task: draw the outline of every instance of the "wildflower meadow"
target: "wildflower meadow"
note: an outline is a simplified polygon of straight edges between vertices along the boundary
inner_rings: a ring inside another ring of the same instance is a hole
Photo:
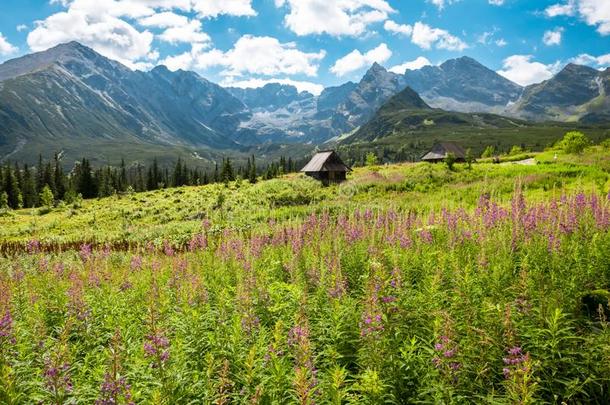
[[[0,403],[36,403],[65,404],[208,403],[221,404],[540,403],[607,403],[610,399],[610,197],[607,172],[565,162],[546,167],[486,167],[487,173],[459,166],[457,175],[440,166],[409,165],[393,171],[425,173],[414,179],[383,171],[359,171],[348,184],[326,188],[315,185],[309,199],[264,201],[268,211],[252,212],[242,221],[230,216],[232,199],[266,187],[289,190],[285,196],[308,195],[298,178],[230,190],[229,200],[211,197],[209,215],[189,215],[188,229],[178,241],[170,237],[171,222],[142,226],[141,239],[121,244],[118,239],[78,240],[65,217],[65,235],[49,226],[42,234],[28,234],[19,215],[1,221],[13,233],[3,238],[13,250],[0,260]],[[80,224],[82,236],[105,230]],[[558,174],[560,165],[564,175],[557,185],[545,182]],[[188,191],[194,195],[213,191],[209,186]],[[83,208],[73,207],[68,215],[77,218]],[[263,197],[252,198],[251,211]],[[420,197],[401,206],[414,193]],[[367,179],[380,177],[373,187]],[[334,204],[315,199],[333,198]],[[131,236],[138,231],[122,227]]]

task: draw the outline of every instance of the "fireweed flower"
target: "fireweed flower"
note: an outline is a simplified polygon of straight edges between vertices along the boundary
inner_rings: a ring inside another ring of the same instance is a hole
[[[88,262],[91,259],[92,255],[92,248],[90,244],[82,244],[80,248],[79,254],[81,259],[84,263]]]
[[[526,373],[530,371],[529,359],[530,361],[529,353],[523,353],[522,348],[518,346],[514,346],[507,349],[507,356],[503,358],[503,363],[506,365],[503,369],[503,374],[506,379],[518,376],[520,374]]]
[[[16,341],[13,335],[13,319],[10,310],[6,309],[3,314],[0,318],[0,346],[2,347],[7,344],[15,345]],[[0,347],[0,353],[3,351]]]
[[[28,253],[29,254],[35,254],[39,252],[40,252],[40,243],[38,240],[35,239],[29,240],[26,245],[26,250]]]
[[[136,272],[136,271],[140,271],[142,268],[143,261],[141,256],[137,255],[135,255],[131,258],[130,267],[131,271]]]
[[[441,335],[439,337],[434,345],[435,355],[431,361],[440,372],[449,377],[452,382],[457,382],[457,377],[456,373],[461,367],[461,363],[455,359],[455,358],[458,353],[458,345],[446,335]]]
[[[190,239],[188,248],[190,252],[193,252],[197,250],[202,250],[206,248],[207,246],[207,239],[205,235],[206,234],[199,233],[201,234],[196,234],[192,236],[191,241]]]
[[[113,405],[121,403],[126,403],[130,405],[135,404],[131,396],[131,387],[127,382],[125,377],[116,378],[109,373],[105,373],[104,381],[101,386],[100,393],[100,398],[95,401],[95,405]],[[121,397],[124,402],[121,402]]]
[[[152,358],[151,368],[159,368],[164,366],[169,359],[170,355],[169,350],[169,341],[162,332],[158,331],[158,332],[147,335],[143,346],[145,357]]]
[[[175,252],[174,248],[173,248],[169,242],[170,241],[165,240],[163,246],[163,251],[166,256],[174,256]]]
[[[46,388],[55,399],[66,397],[64,396],[71,392],[73,388],[69,372],[70,367],[68,363],[61,360],[61,356],[53,355],[45,358],[43,373]]]

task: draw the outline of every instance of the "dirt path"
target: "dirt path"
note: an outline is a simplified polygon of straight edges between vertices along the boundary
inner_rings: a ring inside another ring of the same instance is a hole
[[[522,160],[518,161],[508,162],[502,163],[505,165],[515,164],[524,165],[536,165],[537,163],[535,159],[536,158],[530,158]]]

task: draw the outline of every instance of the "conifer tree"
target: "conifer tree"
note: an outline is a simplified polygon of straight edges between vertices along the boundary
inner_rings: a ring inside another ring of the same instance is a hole
[[[256,183],[257,179],[257,173],[255,160],[255,156],[253,155],[252,154],[251,160],[251,164],[250,169],[248,175],[249,182],[252,184]]]

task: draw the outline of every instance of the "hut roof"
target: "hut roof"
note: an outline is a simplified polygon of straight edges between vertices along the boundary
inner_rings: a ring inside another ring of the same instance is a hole
[[[465,159],[466,153],[462,147],[452,142],[442,142],[440,143],[436,143],[429,152],[422,157],[422,160],[433,160],[444,159],[448,153],[452,153],[456,158],[460,158]]]
[[[322,172],[327,171],[344,172],[351,171],[351,168],[344,164],[336,152],[332,150],[324,151],[316,153],[303,169],[301,169],[301,172]]]

